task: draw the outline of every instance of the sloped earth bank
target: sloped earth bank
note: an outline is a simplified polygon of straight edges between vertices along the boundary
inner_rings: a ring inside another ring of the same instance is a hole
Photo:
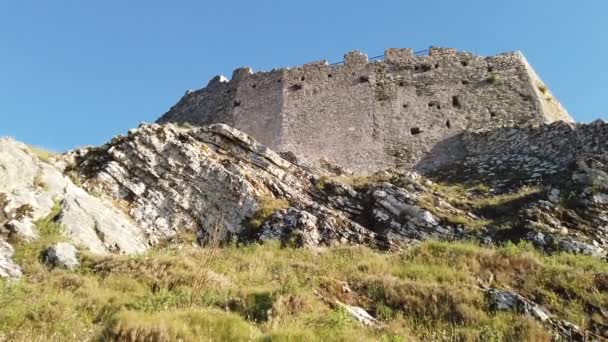
[[[180,241],[185,236],[196,236],[198,243],[248,244],[255,241],[268,242],[275,240],[283,247],[336,248],[340,245],[361,245],[399,255],[425,240],[465,240],[490,247],[508,243],[528,243],[544,253],[573,253],[583,260],[585,279],[590,279],[584,293],[566,286],[549,294],[524,291],[514,283],[492,279],[469,285],[478,287],[474,292],[487,294],[473,307],[488,313],[504,310],[536,319],[550,335],[576,340],[587,334],[605,334],[606,296],[604,265],[608,240],[608,158],[602,153],[580,155],[566,167],[556,167],[548,161],[529,155],[496,152],[468,157],[424,176],[411,172],[386,171],[366,176],[354,176],[335,167],[311,168],[294,165],[239,131],[224,125],[215,125],[199,128],[152,124],[144,125],[100,147],[77,150],[61,156],[41,157],[26,146],[10,139],[0,139],[0,276],[30,282],[32,278],[48,276],[39,256],[56,242],[68,241],[97,255],[132,254],[161,250],[168,241]],[[324,294],[322,288],[314,288],[324,306],[366,318],[359,309],[368,309],[378,321],[374,329],[385,329],[390,323],[377,306],[381,298],[369,295],[353,302],[335,297],[335,290]],[[453,294],[439,294],[431,298],[418,298],[422,306],[427,301],[438,301],[438,305],[462,305],[449,300]],[[176,317],[208,323],[207,313],[191,314],[180,312]],[[359,282],[347,287],[344,292],[376,291]],[[581,304],[573,315],[556,308],[573,301]],[[396,281],[387,292],[404,293],[406,285]],[[466,319],[441,316],[451,324],[465,324]],[[98,268],[83,265],[74,272],[99,272]],[[114,317],[126,307],[117,310],[98,320]],[[430,319],[428,313],[417,313],[422,320]],[[348,275],[340,275],[338,281],[349,282]],[[118,332],[113,338],[130,340]],[[391,310],[402,304],[386,303]],[[85,263],[95,257],[80,256]],[[192,291],[187,279],[182,285]],[[155,316],[146,318],[151,321],[163,318]],[[517,267],[508,263],[503,268]],[[222,308],[234,312],[229,305]],[[449,264],[449,254],[443,262]]]

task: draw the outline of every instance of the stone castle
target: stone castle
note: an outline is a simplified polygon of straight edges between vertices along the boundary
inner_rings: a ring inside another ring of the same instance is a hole
[[[399,167],[414,167],[424,170],[446,163],[462,155],[461,133],[466,130],[522,123],[537,124],[573,120],[552,94],[520,52],[505,53],[489,57],[483,57],[449,48],[432,47],[422,53],[415,53],[410,49],[387,49],[382,58],[370,62],[365,54],[356,51],[347,53],[342,63],[330,64],[325,61],[309,63],[302,66],[255,73],[249,68],[235,69],[231,80],[216,75],[204,89],[189,92],[157,121],[197,124],[225,123],[243,131],[275,150],[298,158],[301,163],[313,163],[323,158],[332,163],[360,172]]]

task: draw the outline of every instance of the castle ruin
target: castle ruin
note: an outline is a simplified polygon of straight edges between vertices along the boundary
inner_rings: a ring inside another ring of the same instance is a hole
[[[309,63],[302,66],[255,73],[249,68],[235,69],[231,80],[216,75],[204,89],[188,93],[157,121],[203,125],[215,123],[226,123],[247,133],[276,151],[295,153],[303,163],[312,163],[322,158],[357,172],[363,172],[399,167],[431,168],[452,160],[463,153],[459,140],[460,133],[472,129],[526,123],[536,124],[573,120],[537,75],[520,51],[484,57],[447,48],[432,47],[422,55],[409,49],[387,49],[382,60],[369,61],[366,55],[356,51],[345,54],[344,62],[330,65],[325,61]]]

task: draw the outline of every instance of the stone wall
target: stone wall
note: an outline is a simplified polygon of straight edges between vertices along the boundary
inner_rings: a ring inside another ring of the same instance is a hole
[[[596,155],[608,152],[608,123],[601,120],[588,124],[578,124],[562,122],[557,122],[547,125],[520,127],[503,127],[495,129],[464,133],[461,140],[467,156],[491,155],[495,154],[508,155],[530,155],[549,160],[553,163],[564,167],[577,159],[586,155]]]
[[[497,126],[513,123],[540,123],[571,119],[535,73],[521,53],[506,53],[491,57],[482,57],[452,49],[431,47],[425,56],[414,56],[412,49],[386,49],[383,61],[368,62],[367,56],[359,52],[347,53],[342,64],[330,66],[324,61],[310,63],[299,67],[254,73],[248,68],[236,69],[230,81],[218,76],[204,89],[186,94],[170,111],[160,118],[158,122],[186,122],[197,125],[221,122],[239,128],[277,151],[290,151],[301,157],[304,162],[313,162],[322,158],[359,172],[395,167],[418,165],[433,168],[465,153],[458,136],[463,130]],[[436,144],[451,139],[453,144]]]

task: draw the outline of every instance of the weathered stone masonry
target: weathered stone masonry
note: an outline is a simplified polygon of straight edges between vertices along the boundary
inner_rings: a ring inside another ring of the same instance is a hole
[[[383,61],[369,62],[367,56],[359,52],[345,54],[344,64],[330,65],[325,61],[311,63],[298,67],[253,73],[248,67],[235,70],[231,81],[220,75],[211,80],[206,88],[188,93],[167,113],[157,121],[198,124],[225,123],[245,132],[279,152],[291,151],[310,163],[322,158],[360,172],[395,167],[410,166],[435,167],[465,153],[458,137],[464,130],[515,123],[540,123],[572,120],[536,74],[520,51],[489,57],[482,57],[452,49],[430,47],[426,56],[414,56],[411,49],[386,49]]]

